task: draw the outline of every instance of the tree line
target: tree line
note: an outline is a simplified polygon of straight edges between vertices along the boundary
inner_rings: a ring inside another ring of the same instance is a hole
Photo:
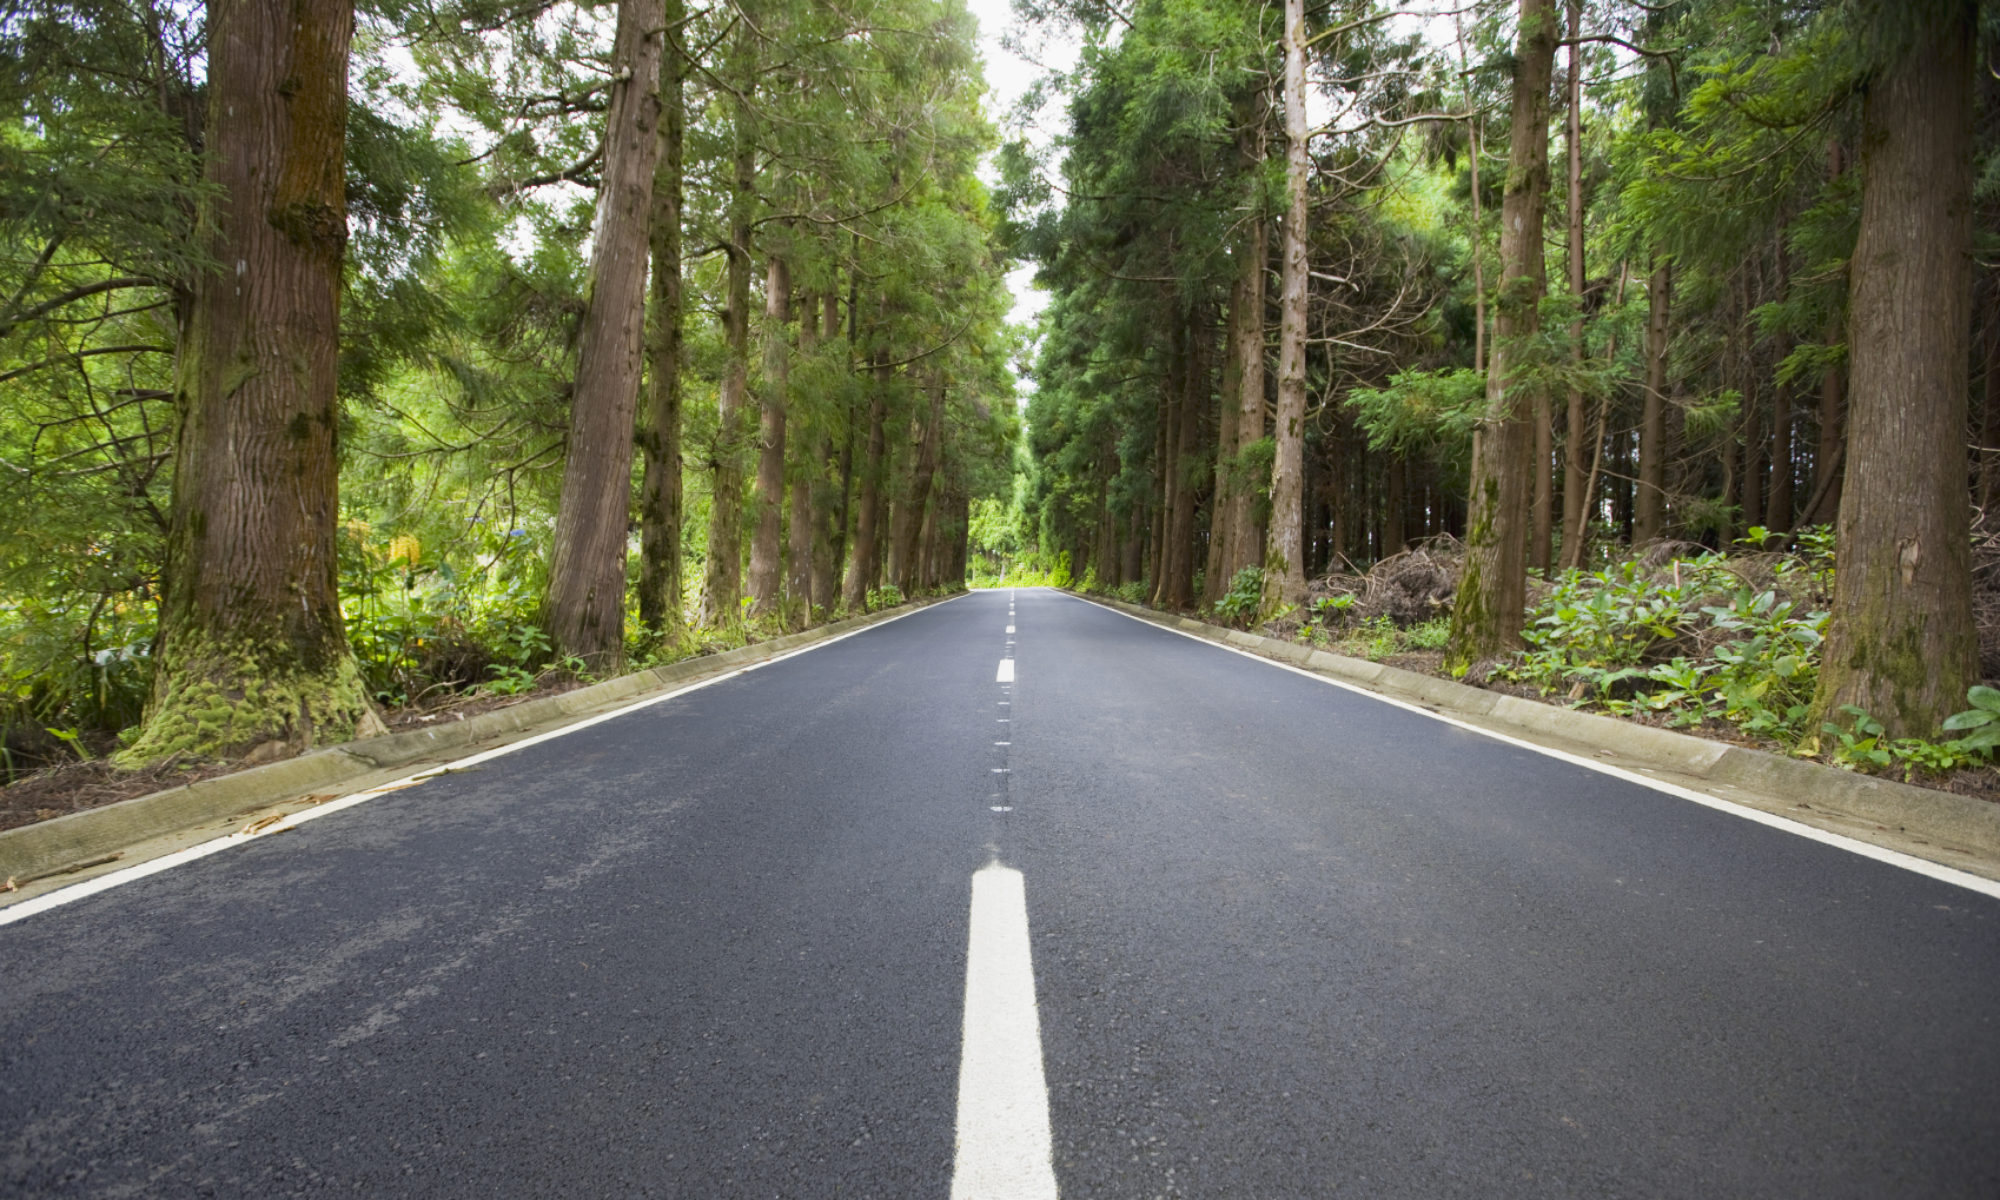
[[[132,766],[175,756],[275,756],[381,728],[382,707],[525,678],[550,663],[599,674],[961,582],[974,500],[1007,492],[1016,427],[1002,246],[976,164],[995,141],[963,0],[716,0],[291,0],[287,3],[19,0],[0,9],[0,333],[0,601],[10,753],[46,731],[78,746],[94,735]]]
[[[1171,607],[1212,606],[1232,589],[1262,588],[1265,615],[1305,603],[1309,577],[1388,556],[1427,536],[1450,533],[1465,545],[1445,662],[1458,673],[1482,670],[1521,647],[1528,578],[1596,564],[1618,549],[1674,538],[1723,550],[1824,524],[1837,532],[1832,602],[1810,727],[1864,709],[1895,735],[1931,736],[1982,675],[1972,609],[1971,524],[1994,494],[2000,433],[2000,85],[1991,69],[2000,8],[1971,0],[1496,0],[1441,8],[1418,25],[1401,6],[1367,0],[1240,5],[1219,0],[1029,0],[1022,9],[1082,36],[1067,137],[1050,153],[1010,147],[1002,192],[1011,234],[1054,295],[1034,366],[1028,435],[1035,467],[1018,518],[1075,576]]]

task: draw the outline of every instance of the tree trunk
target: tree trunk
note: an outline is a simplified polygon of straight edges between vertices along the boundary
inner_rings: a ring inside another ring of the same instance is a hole
[[[1883,724],[1888,737],[1935,736],[1944,718],[1964,706],[1967,687],[1977,679],[1978,649],[1972,615],[1965,442],[1970,276],[1975,31],[1971,3],[1926,7],[1920,33],[1869,85],[1863,100],[1861,217],[1850,280],[1851,409],[1844,492],[1873,502],[1844,504],[1840,510],[1832,616],[1815,698],[1815,717],[1848,724],[1842,706],[1858,706]]]
[[[1226,345],[1221,381],[1213,475],[1213,494],[1209,516],[1209,533],[1201,605],[1209,608],[1226,592],[1233,552],[1231,545],[1234,499],[1230,467],[1236,453],[1240,415],[1242,361],[1236,342],[1246,303],[1244,273],[1240,268],[1232,288],[1226,320]]]
[[[1160,395],[1159,418],[1163,437],[1158,496],[1161,547],[1151,603],[1158,608],[1183,608],[1185,599],[1178,589],[1186,548],[1178,526],[1179,498],[1186,487],[1182,467],[1184,425],[1181,416],[1186,403],[1187,350],[1183,320],[1177,315],[1168,319],[1168,368]]]
[[[855,417],[850,403],[841,423],[843,431],[840,453],[829,478],[820,478],[819,483],[824,489],[823,502],[816,505],[819,510],[818,533],[814,549],[812,595],[818,603],[831,610],[837,602],[846,543],[847,514],[852,481]],[[839,301],[834,291],[830,290],[823,297],[823,326],[827,339],[835,338],[839,329]],[[853,340],[851,328],[847,343],[850,360]],[[852,310],[852,296],[850,292],[850,322]],[[831,429],[824,437],[833,436]]]
[[[1172,515],[1173,537],[1176,547],[1176,571],[1172,586],[1172,608],[1189,608],[1194,603],[1193,578],[1197,547],[1195,540],[1196,486],[1202,459],[1201,426],[1211,395],[1210,379],[1212,328],[1210,312],[1205,304],[1197,304],[1189,311],[1184,344],[1185,362],[1179,411],[1178,456],[1173,468],[1177,481]]]
[[[729,204],[723,321],[724,325],[725,359],[718,397],[718,419],[712,462],[711,510],[702,602],[702,624],[713,627],[735,624],[740,618],[744,426],[748,395],[748,336],[750,296],[752,216],[756,202],[756,147],[749,98],[737,97],[734,121],[734,185]],[[748,42],[750,33],[740,34]]]
[[[1581,148],[1581,0],[1568,0],[1569,72],[1566,118],[1568,226],[1567,264],[1569,290],[1579,309],[1569,329],[1572,365],[1580,369],[1585,360],[1582,305],[1586,284]],[[1580,388],[1572,386],[1567,390],[1566,405],[1563,498],[1563,566],[1574,569],[1581,566],[1588,517],[1585,396]]]
[[[685,18],[685,0],[668,0],[664,17],[668,35],[660,65],[660,158],[655,170],[649,237],[652,260],[648,302],[647,389],[638,442],[643,464],[640,505],[641,541],[639,604],[641,625],[655,644],[675,645],[685,637],[684,590],[682,553],[681,364],[683,329],[682,233],[685,114],[683,91],[685,60],[680,41]]]
[[[801,628],[812,623],[814,589],[816,490],[823,478],[826,442],[823,422],[799,412],[792,439],[794,447],[788,495],[787,522],[787,610],[795,619],[789,622]],[[819,310],[817,298],[807,293],[801,306],[798,350],[802,360],[813,356],[817,349]]]
[[[1833,366],[1822,376],[1819,400],[1819,436],[1815,457],[1815,478],[1813,495],[1804,517],[1806,524],[1829,525],[1838,520],[1845,453],[1845,380],[1843,367]],[[1837,180],[1844,169],[1843,152],[1839,140],[1829,141],[1827,170],[1829,182]],[[1823,337],[1828,346],[1839,344],[1847,333],[1841,317],[1837,314],[1828,321]]]
[[[896,555],[901,574],[894,581],[906,596],[915,594],[921,583],[919,565],[925,530],[930,522],[931,494],[939,457],[944,428],[947,381],[942,369],[935,371],[931,382],[928,412],[912,469],[911,487],[902,532],[902,544]]]
[[[209,8],[208,108],[204,181],[211,190],[199,228],[213,230],[208,248],[221,269],[197,277],[179,361],[175,463],[157,669],[142,737],[119,758],[132,767],[176,755],[275,757],[381,730],[346,639],[337,595],[338,431],[337,371],[341,267],[346,237],[344,161],[348,53],[355,22],[349,0],[299,0],[289,6],[214,0]]]
[[[845,586],[844,598],[848,608],[855,613],[865,611],[868,592],[876,569],[877,529],[881,504],[882,472],[885,444],[886,390],[888,369],[879,365],[874,368],[870,391],[866,455],[862,469],[858,512],[856,516],[853,551]]]
[[[1665,414],[1673,268],[1670,261],[1656,258],[1648,284],[1648,303],[1645,388],[1642,400],[1639,455],[1633,524],[1634,544],[1655,540],[1663,534],[1665,523],[1665,467],[1668,456]]]
[[[607,122],[603,177],[594,232],[587,307],[581,327],[564,477],[554,533],[544,618],[557,655],[576,655],[592,671],[611,674],[623,663],[623,622],[635,417],[645,336],[644,313],[653,182],[660,149],[658,88],[664,18],[661,0],[620,0],[613,61],[623,80],[613,84]]]
[[[1242,569],[1261,565],[1263,549],[1256,519],[1254,481],[1236,469],[1249,447],[1265,436],[1265,282],[1268,265],[1268,224],[1260,213],[1253,213],[1242,265],[1232,289],[1231,358],[1237,383],[1233,393],[1225,393],[1223,403],[1235,407],[1234,440],[1218,452],[1230,454],[1232,471],[1228,507],[1228,554],[1223,567],[1229,579]],[[1253,147],[1258,162],[1264,155],[1263,121],[1259,120]],[[1225,592],[1230,579],[1222,580]]]
[[[1283,224],[1277,412],[1271,488],[1272,512],[1266,566],[1264,607],[1303,604],[1305,597],[1302,491],[1306,396],[1305,346],[1308,287],[1307,237],[1309,160],[1305,78],[1304,0],[1285,0],[1284,104],[1287,142],[1287,213]]]
[[[761,618],[780,609],[782,578],[783,513],[789,347],[786,328],[790,319],[790,272],[783,255],[772,253],[767,264],[765,324],[762,333],[762,386],[760,390],[759,457],[750,510],[754,521],[748,584],[752,601],[751,616]]]
[[[1538,304],[1544,294],[1543,227],[1548,176],[1547,109],[1557,31],[1553,0],[1519,0],[1520,28],[1513,93],[1508,174],[1501,218],[1501,281],[1496,308],[1496,333],[1487,380],[1487,410],[1473,463],[1464,573],[1455,602],[1447,664],[1459,671],[1519,646],[1525,615],[1525,519],[1530,488],[1527,474],[1533,434],[1523,416],[1533,405],[1512,377],[1515,340],[1528,338],[1539,330]]]
[[[1996,492],[2000,490],[2000,286],[1992,290],[1983,321],[1982,428],[1978,499],[1983,514],[1991,508]],[[2000,277],[1991,277],[1996,286],[2000,284]]]

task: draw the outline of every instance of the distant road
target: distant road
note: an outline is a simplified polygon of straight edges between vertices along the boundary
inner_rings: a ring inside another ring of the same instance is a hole
[[[2000,1196],[2000,900],[1473,733],[1045,590],[981,592],[234,849],[0,927],[0,1196],[1036,1197]]]

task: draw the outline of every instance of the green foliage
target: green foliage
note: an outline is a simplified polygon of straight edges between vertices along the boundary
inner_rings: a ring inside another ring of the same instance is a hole
[[[868,590],[865,606],[870,612],[899,605],[906,601],[901,589],[892,584]]]
[[[1747,589],[1728,559],[1704,555],[1649,568],[1630,560],[1596,573],[1565,572],[1533,611],[1525,636],[1531,648],[1497,674],[1618,713],[1650,712],[1674,726],[1697,727],[1715,719],[1729,722],[1747,734],[1787,743],[1800,737],[1810,705],[1827,616],[1823,611],[1802,611],[1798,599],[1781,598],[1777,588]],[[1817,552],[1824,544],[1814,538],[1804,552],[1779,559],[1772,572],[1778,586],[1790,593],[1812,595],[1828,569]]]
[[[1256,566],[1242,568],[1232,577],[1228,590],[1214,604],[1215,613],[1229,623],[1246,629],[1256,618],[1262,605],[1263,585],[1263,571]]]

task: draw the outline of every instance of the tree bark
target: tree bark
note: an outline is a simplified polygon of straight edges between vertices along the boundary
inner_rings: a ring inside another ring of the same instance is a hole
[[[1648,284],[1648,303],[1645,388],[1642,400],[1638,473],[1634,500],[1633,539],[1635,545],[1656,539],[1665,531],[1665,466],[1669,453],[1666,434],[1667,355],[1670,343],[1670,319],[1673,270],[1671,262],[1657,257]]]
[[[211,190],[199,228],[213,230],[208,248],[221,269],[197,277],[179,356],[175,466],[155,682],[142,735],[119,759],[131,767],[178,755],[275,757],[381,730],[346,639],[337,595],[338,425],[337,371],[341,269],[346,237],[344,158],[348,54],[355,23],[350,0],[296,0],[288,5],[213,0],[209,10],[208,108],[203,179]]]
[[[911,486],[902,536],[902,547],[895,553],[901,572],[894,582],[907,596],[916,594],[921,584],[919,565],[925,530],[930,521],[933,482],[935,477],[943,434],[947,380],[942,370],[936,370],[931,381],[928,415],[924,425],[912,470]]]
[[[754,522],[750,559],[749,584],[752,618],[776,613],[781,604],[785,444],[786,446],[788,366],[790,350],[786,328],[790,319],[790,272],[783,255],[772,253],[767,266],[760,405],[758,468],[750,505]]]
[[[819,511],[818,532],[814,549],[812,594],[820,604],[831,610],[837,602],[846,543],[847,512],[851,488],[855,417],[850,402],[840,424],[843,431],[840,453],[829,478],[823,477],[818,481],[824,492],[821,502],[816,505]],[[839,335],[839,299],[831,288],[823,297],[823,327],[828,340]],[[852,330],[846,341],[851,366]],[[825,437],[830,439],[833,432],[830,428]]]
[[[1848,724],[1842,706],[1858,706],[1882,723],[1888,737],[1935,736],[1944,717],[1965,706],[1966,688],[1977,679],[1978,649],[1972,615],[1965,440],[1970,291],[1975,34],[1972,3],[1924,7],[1915,36],[1866,87],[1862,118],[1862,210],[1850,281],[1851,406],[1844,491],[1861,502],[1840,508],[1832,614],[1815,699],[1815,717]]]
[[[1819,436],[1815,457],[1815,478],[1813,499],[1808,505],[1804,521],[1815,526],[1836,523],[1840,506],[1845,453],[1845,367],[1833,366],[1822,376],[1819,399]],[[1837,139],[1828,144],[1828,181],[1837,180],[1844,168],[1842,147]],[[1838,314],[1829,320],[1823,336],[1828,347],[1841,343],[1845,336],[1844,323]]]
[[[1308,286],[1307,240],[1309,159],[1305,74],[1304,0],[1285,0],[1284,104],[1287,145],[1287,211],[1283,225],[1276,429],[1271,484],[1272,512],[1266,561],[1264,607],[1304,603],[1305,590],[1302,493],[1306,395],[1305,347]]]
[[[888,369],[879,365],[874,368],[870,391],[866,455],[861,473],[859,508],[855,521],[853,552],[846,581],[844,598],[848,608],[855,613],[865,611],[868,591],[876,569],[877,529],[881,499],[882,472],[885,444],[885,412]]]
[[[1543,230],[1548,179],[1548,97],[1558,32],[1553,0],[1520,0],[1508,170],[1501,217],[1501,282],[1496,308],[1496,331],[1487,380],[1487,408],[1473,462],[1464,572],[1455,602],[1447,664],[1458,672],[1519,646],[1525,615],[1525,520],[1530,488],[1528,471],[1533,435],[1523,414],[1533,411],[1531,399],[1513,378],[1514,344],[1539,330],[1538,304],[1544,293]]]
[[[1210,608],[1225,592],[1232,559],[1233,486],[1230,468],[1236,454],[1242,363],[1237,351],[1236,339],[1243,316],[1245,272],[1239,267],[1238,276],[1233,285],[1226,320],[1227,342],[1222,372],[1213,473],[1213,494],[1201,606]],[[1107,529],[1111,520],[1107,511],[1104,518]]]
[[[1187,314],[1177,442],[1179,451],[1173,468],[1176,482],[1171,520],[1176,568],[1171,582],[1169,608],[1189,608],[1194,603],[1195,519],[1197,500],[1195,481],[1201,471],[1201,424],[1210,396],[1210,345],[1212,334],[1210,311],[1205,304],[1196,304]]]
[[[1568,0],[1569,68],[1566,121],[1568,226],[1567,269],[1569,290],[1579,308],[1569,330],[1572,366],[1580,369],[1585,360],[1582,305],[1586,284],[1581,148],[1581,0]],[[1562,546],[1564,567],[1574,569],[1581,566],[1588,517],[1587,473],[1584,434],[1586,423],[1585,398],[1581,389],[1572,385],[1567,391],[1565,425]]]
[[[1181,460],[1183,455],[1183,423],[1181,415],[1186,402],[1185,374],[1188,366],[1183,319],[1177,315],[1168,319],[1168,367],[1160,394],[1158,419],[1163,433],[1158,485],[1159,537],[1160,549],[1151,602],[1155,608],[1179,608],[1185,603],[1177,589],[1183,568],[1186,546],[1179,536],[1177,521],[1180,495],[1185,486]]]
[[[681,360],[684,317],[681,220],[683,203],[685,116],[683,85],[686,69],[680,34],[685,21],[685,0],[668,0],[663,17],[667,35],[660,66],[660,155],[655,170],[649,236],[652,261],[649,286],[645,415],[637,438],[643,465],[640,504],[641,539],[639,601],[641,625],[655,644],[674,645],[685,637],[684,589],[682,553]]]
[[[554,533],[544,618],[557,654],[577,656],[594,672],[611,673],[622,664],[627,535],[630,522],[634,423],[644,342],[644,308],[653,181],[660,149],[658,88],[664,21],[662,0],[621,0],[613,56],[615,70],[624,77],[612,86],[607,123],[604,172],[595,225],[587,306],[582,323],[564,476]]]
[[[1227,577],[1221,583],[1223,591],[1238,571],[1260,565],[1263,550],[1255,515],[1255,491],[1253,481],[1238,469],[1249,448],[1265,436],[1265,286],[1268,267],[1268,224],[1260,210],[1253,211],[1238,275],[1232,286],[1230,352],[1236,386],[1222,397],[1224,406],[1234,405],[1235,419],[1231,424],[1235,437],[1217,452],[1230,455],[1231,475],[1227,507],[1227,555],[1222,566]],[[1260,100],[1254,136],[1248,149],[1254,161],[1261,163],[1266,152],[1263,113],[1265,107]]]
[[[819,594],[814,591],[817,490],[824,476],[826,441],[823,422],[800,411],[793,433],[794,454],[790,474],[787,513],[787,609],[799,628],[811,624],[814,598]],[[808,292],[801,303],[798,349],[802,361],[817,353],[819,309],[818,299]]]
[[[737,623],[740,617],[744,426],[748,395],[748,334],[750,297],[752,214],[756,198],[756,151],[752,117],[747,99],[738,99],[734,125],[734,189],[730,199],[724,313],[725,364],[718,394],[718,419],[712,462],[711,510],[702,604],[702,623],[710,627]]]

